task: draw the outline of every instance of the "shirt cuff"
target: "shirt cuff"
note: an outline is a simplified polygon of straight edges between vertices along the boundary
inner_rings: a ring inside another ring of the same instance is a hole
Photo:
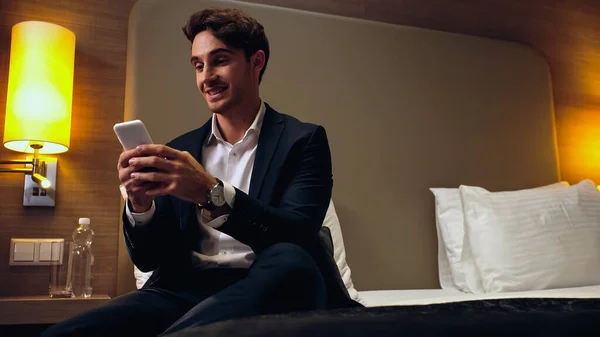
[[[126,200],[125,205],[126,203],[126,214],[129,221],[132,227],[138,226],[142,226],[150,222],[155,212],[155,204],[153,200],[151,207],[148,211],[141,213],[136,213],[131,211],[129,207],[129,200]]]
[[[229,214],[225,214],[220,216],[216,218],[212,218],[206,214],[208,213],[203,210],[204,209],[196,208],[201,212],[199,217],[201,225],[211,227],[215,229],[216,229],[222,226],[228,220]]]
[[[230,184],[226,182],[223,182],[224,188],[224,194],[225,200],[229,207],[233,209],[235,200],[236,192],[234,187]]]

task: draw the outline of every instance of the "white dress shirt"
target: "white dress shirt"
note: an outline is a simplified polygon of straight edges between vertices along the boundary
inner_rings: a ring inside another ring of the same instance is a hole
[[[259,111],[254,121],[241,140],[234,144],[230,144],[223,139],[217,125],[216,117],[213,113],[212,122],[212,130],[203,144],[201,164],[208,173],[223,181],[226,202],[233,210],[235,202],[235,187],[248,194],[258,142],[266,109],[265,102],[261,102]],[[228,235],[219,231],[218,228],[227,221],[229,215],[223,215],[214,219],[209,217],[198,208],[197,216],[202,238],[192,255],[193,263],[205,268],[229,267],[234,268],[248,268],[254,260],[255,255],[251,248]],[[126,212],[131,226],[142,226],[149,222],[155,211],[155,206],[153,202],[150,210],[144,213],[132,213],[126,205]]]

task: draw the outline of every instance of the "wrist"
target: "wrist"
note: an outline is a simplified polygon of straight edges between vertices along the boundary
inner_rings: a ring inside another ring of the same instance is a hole
[[[198,206],[203,208],[208,211],[213,211],[217,208],[223,207],[226,203],[224,197],[224,185],[222,181],[216,178],[212,177],[213,178],[208,181],[213,180],[214,184],[210,185],[210,181],[208,186],[210,186],[204,195],[204,202],[199,202]]]
[[[202,192],[201,195],[203,199],[202,205],[203,204],[207,204],[210,200],[210,194],[212,189],[219,183],[218,179],[212,176],[208,176],[207,183],[205,188]]]
[[[215,177],[211,176],[208,176],[204,185],[200,190],[195,201],[198,206],[202,207],[208,202],[211,189],[218,183],[218,181]]]

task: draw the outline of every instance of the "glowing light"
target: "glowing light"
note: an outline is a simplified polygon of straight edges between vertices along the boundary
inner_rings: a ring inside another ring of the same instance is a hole
[[[40,154],[59,153],[67,151],[70,145],[70,135],[75,47],[75,35],[65,28],[54,24],[35,21],[17,23],[12,29],[10,60],[4,138],[4,146],[9,149],[21,152],[32,153],[33,149],[29,147],[30,142],[42,143],[44,147],[39,150]]]

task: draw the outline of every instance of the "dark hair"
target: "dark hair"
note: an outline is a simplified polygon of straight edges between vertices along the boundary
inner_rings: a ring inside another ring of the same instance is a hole
[[[182,29],[188,40],[192,42],[197,34],[205,31],[209,31],[218,39],[231,48],[238,48],[244,50],[246,58],[248,59],[259,50],[263,50],[265,54],[265,63],[259,77],[259,84],[261,81],[269,59],[269,43],[264,31],[264,27],[255,19],[249,16],[239,9],[222,9],[210,8],[192,14],[186,24]]]

